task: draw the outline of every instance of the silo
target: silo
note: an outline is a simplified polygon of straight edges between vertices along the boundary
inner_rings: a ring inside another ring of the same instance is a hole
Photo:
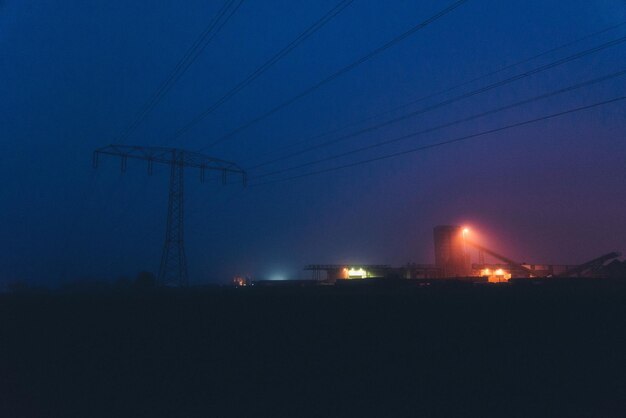
[[[439,270],[442,277],[466,277],[470,275],[470,269],[469,260],[466,253],[462,227],[454,225],[438,225],[434,229],[435,263]]]

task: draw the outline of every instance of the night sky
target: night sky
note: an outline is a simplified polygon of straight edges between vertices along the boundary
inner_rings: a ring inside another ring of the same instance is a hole
[[[433,262],[432,227],[438,224],[468,224],[478,240],[522,262],[579,263],[613,250],[626,251],[626,100],[441,147],[322,174],[257,186],[256,176],[436,126],[626,69],[626,42],[573,61],[342,142],[250,171],[250,188],[199,181],[197,171],[186,172],[186,247],[192,284],[223,282],[238,274],[262,278],[305,278],[305,263],[380,263]],[[20,279],[45,284],[90,278],[113,279],[146,270],[157,272],[165,229],[168,169],[160,166],[148,177],[145,162],[130,160],[127,172],[121,175],[117,158],[101,158],[99,170],[91,168],[91,151],[116,141],[222,6],[223,1],[19,1],[0,1],[0,125],[3,148],[1,155],[0,285]],[[176,146],[235,162],[245,169],[286,154],[474,90],[625,36],[626,24],[528,62],[366,122],[358,122],[626,21],[626,3],[622,0],[470,0],[442,18],[287,107],[214,146],[208,145],[351,63],[453,3],[449,0],[355,1],[331,21],[186,134],[173,140],[173,134],[221,97],[340,1],[246,0],[136,131],[122,143],[151,146]],[[273,180],[350,163],[504,126],[626,95],[626,75],[413,138],[263,179]],[[354,126],[325,138],[310,139],[353,122]]]

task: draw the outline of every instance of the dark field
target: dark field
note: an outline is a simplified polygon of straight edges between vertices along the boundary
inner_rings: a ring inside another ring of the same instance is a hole
[[[620,283],[596,283],[564,285],[481,287],[452,286],[406,289],[382,288],[272,288],[164,290],[69,294],[28,294],[0,296],[0,417],[88,417],[291,416],[346,417],[373,416],[626,417],[626,286]]]

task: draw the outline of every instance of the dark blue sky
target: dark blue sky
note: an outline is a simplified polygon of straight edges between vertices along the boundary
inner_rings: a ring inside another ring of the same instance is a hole
[[[224,281],[235,275],[302,277],[301,268],[306,263],[355,262],[397,264],[432,261],[432,227],[437,224],[468,223],[483,241],[520,261],[577,263],[611,250],[626,250],[626,190],[625,103],[618,103],[457,144],[330,173],[248,189],[199,183],[195,172],[187,175],[187,251],[192,283]],[[98,171],[91,169],[91,151],[116,140],[221,6],[222,1],[157,1],[0,1],[0,103],[2,200],[0,281],[23,279],[48,283],[87,277],[114,278],[144,269],[157,271],[164,234],[168,173],[164,167],[148,177],[143,163],[130,163],[126,175],[120,175],[118,160],[104,158]],[[249,167],[285,153],[281,148],[485,74],[626,20],[626,1],[540,0],[527,1],[471,0],[448,15],[305,98],[204,152]],[[336,4],[339,0],[299,1],[246,1],[126,144],[171,145],[196,151],[357,59],[445,7],[450,1],[357,1],[191,131],[172,143],[170,135],[224,94]],[[427,128],[625,69],[626,43],[391,126],[250,173],[286,167]],[[290,173],[320,169],[477,132],[625,95],[626,79],[621,77],[440,131]],[[626,35],[626,25],[472,84],[394,113],[398,115],[480,87]]]

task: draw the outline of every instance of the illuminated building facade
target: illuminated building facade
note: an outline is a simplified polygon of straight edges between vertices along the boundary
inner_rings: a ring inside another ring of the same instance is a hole
[[[392,268],[388,265],[354,265],[332,264],[324,264],[320,265],[309,265],[305,267],[305,270],[313,271],[314,279],[321,280],[335,281],[339,279],[355,279],[378,278],[388,277]],[[321,274],[325,272],[325,276]]]
[[[480,270],[480,277],[486,277],[489,283],[503,283],[507,282],[511,279],[512,275],[510,271],[506,270],[503,268],[484,268]]]

